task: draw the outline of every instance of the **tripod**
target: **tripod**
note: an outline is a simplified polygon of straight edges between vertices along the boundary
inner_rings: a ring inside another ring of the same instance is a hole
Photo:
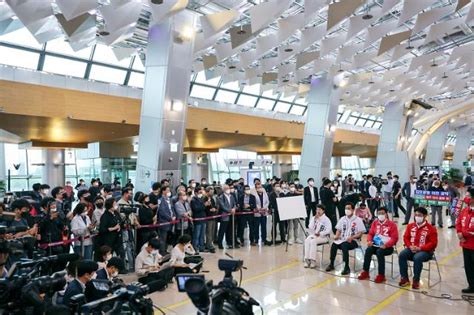
[[[297,220],[298,223],[302,230],[305,237],[305,238],[308,237],[308,234],[305,229],[302,223],[301,222],[301,218],[298,218],[294,219],[289,219],[292,220]],[[288,224],[286,241],[286,252],[288,252],[289,240],[290,231],[289,224]]]

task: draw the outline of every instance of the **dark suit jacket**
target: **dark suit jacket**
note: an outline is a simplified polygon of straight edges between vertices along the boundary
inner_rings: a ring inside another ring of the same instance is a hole
[[[85,292],[84,291],[80,283],[77,279],[74,279],[73,281],[69,283],[65,291],[63,298],[63,302],[66,306],[70,307],[70,299],[74,296],[78,294],[82,294]]]
[[[250,208],[244,208],[244,205],[245,195],[240,196],[239,201],[239,207],[240,211],[251,211],[255,210],[257,206],[256,203],[256,198],[254,195],[250,194],[249,197],[249,203]]]
[[[311,194],[310,189],[313,189],[315,198],[315,203],[319,203],[319,197],[318,190],[316,187],[312,187],[308,186],[304,188],[304,193],[303,191],[304,197],[304,201],[306,206],[310,205],[311,201]]]
[[[402,194],[405,198],[410,199],[408,198],[412,198],[415,196],[411,196],[411,189],[410,182],[405,182],[402,189]],[[416,183],[416,190],[423,190],[423,187],[418,183]]]
[[[96,279],[103,280],[109,280],[107,272],[105,268],[102,268],[96,271]]]
[[[159,223],[169,222],[172,221],[172,214],[174,214],[174,210],[171,210],[170,206],[167,201],[163,198],[162,197],[158,210],[157,214]],[[159,229],[163,230],[170,231],[172,227],[172,225],[163,225],[165,226],[160,226]]]
[[[219,204],[219,213],[223,214],[226,213],[230,213],[232,208],[235,208],[236,206],[235,198],[234,198],[231,193],[229,200],[230,198],[230,204],[224,193],[220,195],[218,200]],[[229,216],[225,217],[221,217],[221,221],[225,222],[230,220]]]

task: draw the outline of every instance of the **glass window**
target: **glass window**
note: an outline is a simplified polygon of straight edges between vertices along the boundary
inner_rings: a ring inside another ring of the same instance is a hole
[[[75,52],[71,47],[65,40],[64,38],[59,38],[54,40],[47,42],[46,47],[46,51],[48,52],[52,52],[65,55],[72,56],[79,58],[85,59],[89,59],[91,54],[92,47],[85,48],[79,51]]]
[[[225,103],[234,104],[238,94],[239,93],[222,90],[218,90],[217,94],[215,98],[216,101]]]
[[[366,121],[366,120],[361,118],[356,122],[356,126],[364,126],[364,125]]]
[[[291,106],[291,104],[283,102],[279,102],[276,104],[275,111],[279,112],[288,113],[289,110]]]
[[[373,126],[371,126],[373,127],[371,128],[380,129],[382,124],[379,122],[375,122]]]
[[[106,82],[116,83],[119,84],[123,84],[125,79],[126,74],[126,70],[120,70],[103,66],[96,65],[92,65],[90,76],[90,79]]]
[[[13,66],[26,68],[33,69],[37,69],[39,56],[39,53],[35,53],[19,49],[15,49],[7,47],[0,46],[0,63],[3,64]]]
[[[267,90],[262,93],[262,96],[269,98],[276,99],[278,97],[278,93],[274,93],[274,90],[272,89],[268,90]]]
[[[349,110],[345,111],[344,112],[341,117],[339,121],[339,122],[344,123],[346,123],[347,120],[350,115],[351,111],[347,111]]]
[[[139,55],[136,55],[134,59],[133,68],[134,70],[141,71],[145,71],[144,61],[142,61]]]
[[[243,94],[241,94],[238,99],[237,102],[237,104],[248,107],[254,107],[257,100],[257,97]]]
[[[306,97],[297,97],[295,101],[296,104],[305,105],[309,104],[308,103]]]
[[[190,96],[193,97],[205,99],[212,100],[213,97],[215,93],[215,88],[212,88],[203,86],[196,84],[194,84],[191,91]]]
[[[40,49],[42,46],[34,37],[29,31],[27,28],[23,27],[13,32],[8,33],[0,36],[0,41],[28,47]]]
[[[127,68],[131,65],[130,64],[131,57],[128,57],[119,61],[118,60],[113,51],[111,47],[105,45],[99,44],[97,44],[95,48],[93,59],[95,61],[96,61],[113,65],[121,66]]]
[[[282,95],[279,100],[288,102],[292,103],[294,101],[295,97],[295,95],[291,95],[287,96],[288,95]]]
[[[356,117],[350,116],[345,123],[351,125],[355,125],[356,122],[358,118]]]
[[[264,98],[260,98],[258,102],[256,107],[260,109],[268,110],[272,110],[275,104],[275,100],[272,100]]]
[[[367,120],[365,123],[364,127],[372,128],[374,124],[374,121],[370,120]]]
[[[65,58],[61,58],[50,56],[46,56],[43,68],[43,71],[59,74],[83,78],[84,77],[87,64],[86,62],[82,62],[71,60]]]
[[[134,72],[132,71],[130,75],[130,76],[128,84],[130,86],[136,87],[143,88],[144,84],[145,76],[143,73]]]
[[[238,81],[231,81],[233,82],[222,83],[220,87],[223,88],[236,91],[240,91],[240,87],[239,86]]]
[[[251,85],[246,85],[244,86],[242,91],[245,93],[256,95],[260,95],[260,89],[261,85],[259,84],[255,84]]]
[[[212,86],[218,86],[218,85],[220,81],[220,77],[215,78],[208,80],[206,80],[205,73],[204,71],[200,71],[197,75],[195,81],[195,82],[200,83],[201,83]]]
[[[290,114],[301,115],[303,115],[304,111],[305,111],[306,107],[301,106],[297,105],[293,105],[290,111]]]

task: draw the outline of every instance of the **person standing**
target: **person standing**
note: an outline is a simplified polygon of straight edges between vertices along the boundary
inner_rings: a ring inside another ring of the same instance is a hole
[[[252,193],[251,195],[251,190],[249,185],[244,185],[244,193],[239,199],[239,212],[243,213],[236,219],[239,221],[238,228],[239,226],[238,234],[238,238],[243,246],[244,244],[244,231],[248,224],[249,227],[249,237],[251,245],[254,246],[258,243],[256,241],[254,238],[254,214],[250,214],[257,208],[256,198]]]
[[[260,233],[261,244],[268,246],[272,244],[267,240],[267,217],[269,206],[269,199],[267,194],[260,182],[255,184],[256,193],[254,194],[256,202],[256,212],[253,219],[254,224],[253,235],[253,240],[258,246],[259,240],[259,235]]]
[[[431,205],[432,215],[431,221],[431,225],[435,226],[436,224],[436,216],[438,219],[438,224],[439,228],[443,228],[443,223],[442,206],[438,205]],[[439,180],[435,180],[432,186],[428,189],[431,191],[437,192],[439,193],[444,191],[444,189],[442,188]]]
[[[110,198],[105,201],[105,211],[100,220],[99,231],[100,245],[106,245],[110,247],[118,256],[123,257],[124,255],[121,233],[120,219],[114,210],[118,210],[118,203],[112,198]]]
[[[469,204],[463,209],[458,218],[456,222],[456,227],[457,235],[460,241],[460,245],[463,250],[463,255],[465,272],[468,284],[467,288],[462,290],[462,293],[469,294],[474,294],[474,198],[469,199]],[[474,196],[474,188],[470,188],[470,194]]]
[[[321,187],[320,192],[321,202],[326,208],[326,214],[331,221],[331,222],[334,234],[335,232],[335,228],[337,220],[336,211],[336,205],[337,199],[330,187],[332,183],[330,179],[325,179],[323,182],[323,187]]]
[[[275,224],[272,227],[272,243],[275,242],[275,244],[286,242],[286,221],[280,220],[279,212],[278,209],[277,198],[285,197],[278,181],[273,184],[273,189],[269,196],[270,208],[273,214],[273,219],[275,220]],[[278,224],[279,231],[280,237],[280,242],[276,241],[276,225]]]
[[[158,230],[160,239],[160,254],[163,256],[167,254],[167,244],[168,234],[173,230],[173,224],[176,219],[176,216],[172,208],[171,203],[171,194],[169,186],[162,186],[161,191],[162,198],[159,204],[157,215],[158,220],[157,220],[159,224],[164,224],[166,225],[159,226]]]
[[[329,239],[332,228],[331,222],[325,214],[325,209],[324,205],[319,204],[316,206],[317,210],[316,215],[311,221],[309,227],[310,235],[306,239],[304,245],[305,268],[316,268],[317,245],[329,243]]]
[[[76,205],[73,211],[74,218],[71,221],[71,231],[74,235],[75,238],[78,237],[82,238],[78,241],[75,241],[74,244],[73,249],[76,254],[80,255],[83,259],[88,260],[92,260],[92,245],[91,232],[95,226],[91,222],[90,218],[87,216],[86,207],[84,204],[80,203]]]
[[[232,197],[231,192],[229,185],[223,185],[223,193],[219,196],[218,201],[220,212],[220,214],[226,215],[222,217],[221,216],[221,220],[218,232],[218,243],[219,249],[223,249],[223,241],[225,235],[226,237],[227,248],[233,248],[232,243],[232,230],[229,224],[230,220],[230,216],[235,214],[236,210],[236,206],[235,199]]]
[[[399,208],[404,214],[406,214],[406,210],[405,209],[401,204],[402,190],[401,185],[399,181],[399,176],[394,174],[393,179],[392,192],[393,200],[394,214],[394,218],[399,218],[399,214],[398,212]]]
[[[197,220],[195,222],[194,220],[193,238],[192,242],[193,246],[199,255],[199,251],[204,251],[205,247],[206,222],[204,219],[206,216],[206,207],[203,200],[204,189],[203,186],[198,186],[200,187],[195,188],[195,193],[191,200],[191,207],[193,218]]]
[[[207,220],[206,231],[206,247],[205,251],[209,251],[211,253],[215,253],[214,243],[216,231],[216,226],[217,222],[215,218]],[[213,186],[208,186],[206,189],[206,194],[208,199],[205,203],[206,207],[206,215],[209,217],[215,216],[218,211],[218,205],[216,195],[215,197]]]
[[[299,218],[295,218],[297,219],[291,219],[287,220],[288,241],[288,245],[292,245],[294,242],[298,244],[302,244],[303,243],[299,237]],[[299,195],[296,190],[294,183],[291,183],[289,187],[290,191],[289,192],[285,197],[292,197],[297,196]]]
[[[373,255],[377,255],[378,269],[378,273],[375,279],[375,283],[381,283],[386,281],[385,274],[385,256],[392,255],[394,251],[394,247],[398,241],[399,236],[398,233],[398,227],[393,221],[389,220],[388,213],[388,208],[382,207],[377,210],[377,219],[372,224],[369,232],[367,236],[367,247],[364,258],[363,272],[358,277],[359,280],[369,280],[370,278],[369,270]]]
[[[415,206],[415,198],[414,200],[416,190],[423,190],[423,188],[418,182],[416,177],[412,175],[411,177],[410,175],[410,181],[405,183],[402,189],[402,196],[406,198],[407,204],[405,217],[403,225],[407,225],[410,221],[412,212]]]
[[[393,202],[392,198],[393,182],[392,173],[388,171],[386,181],[383,185],[382,188],[384,199],[384,203],[390,213],[394,212],[393,211]]]
[[[310,177],[307,181],[308,185],[304,189],[304,198],[306,209],[307,216],[305,220],[305,227],[308,228],[309,226],[310,219],[311,213],[314,217],[316,214],[316,207],[319,202],[319,197],[317,188],[314,185],[314,179]]]

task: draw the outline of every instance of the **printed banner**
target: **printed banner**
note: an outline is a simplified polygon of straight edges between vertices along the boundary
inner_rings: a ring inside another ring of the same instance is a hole
[[[416,201],[415,203],[426,205],[451,206],[450,205],[450,197],[449,192],[441,191],[433,191],[417,190],[416,189],[414,198]]]

